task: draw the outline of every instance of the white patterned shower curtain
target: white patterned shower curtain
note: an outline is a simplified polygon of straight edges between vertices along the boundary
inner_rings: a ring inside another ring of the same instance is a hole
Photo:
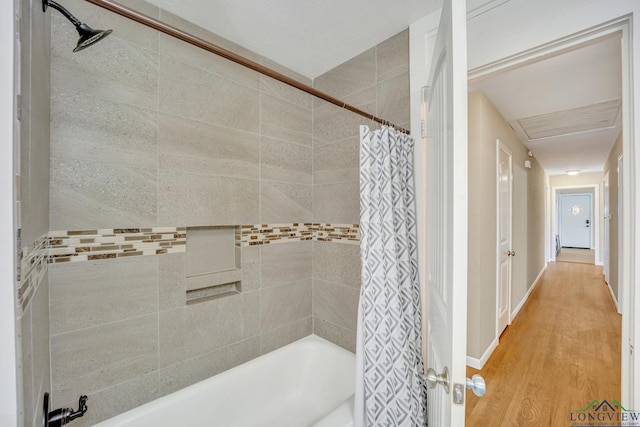
[[[360,212],[362,280],[358,315],[356,357],[355,427],[389,426],[400,427],[425,426],[426,394],[423,378],[423,364],[421,350],[421,333],[420,292],[418,278],[416,216],[413,177],[413,138],[384,125],[380,130],[372,131],[366,126],[360,126]]]

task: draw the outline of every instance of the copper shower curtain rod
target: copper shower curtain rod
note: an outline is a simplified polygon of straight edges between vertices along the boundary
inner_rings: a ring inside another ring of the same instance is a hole
[[[399,127],[388,121],[366,112],[287,76],[216,45],[148,16],[110,0],[84,0],[86,1],[161,32],[190,44],[225,58],[229,60],[305,92],[333,104],[381,124],[392,127],[403,133],[410,134],[408,130]]]

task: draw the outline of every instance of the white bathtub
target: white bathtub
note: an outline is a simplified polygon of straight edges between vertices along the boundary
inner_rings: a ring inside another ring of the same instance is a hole
[[[206,427],[353,427],[353,402],[355,371],[355,355],[315,335],[311,335],[279,349],[205,380],[95,425],[101,427],[161,427],[165,426]]]

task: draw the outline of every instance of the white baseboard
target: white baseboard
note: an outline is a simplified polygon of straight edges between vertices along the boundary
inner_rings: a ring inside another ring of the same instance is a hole
[[[512,312],[511,315],[511,321],[513,321],[528,299],[530,295],[538,284],[541,278],[547,267],[546,262],[544,266],[520,302]]]
[[[606,285],[607,283],[607,288],[609,289],[610,293],[611,296],[617,311],[618,311],[619,314],[621,311],[616,297],[612,289],[610,284],[605,281]]]
[[[604,263],[601,261],[595,261],[595,265],[598,266],[604,266]]]
[[[467,366],[474,368],[474,369],[481,370],[493,352],[497,347],[499,343],[499,337],[496,337],[486,350],[480,359],[467,356],[466,361]],[[544,266],[541,270],[531,286],[511,315],[511,320],[515,319],[516,316],[524,305],[533,291],[540,281],[541,278],[546,269],[548,264],[546,262]]]
[[[472,358],[474,357],[467,356],[467,363],[466,361],[467,366],[471,367],[478,370],[481,370],[493,352],[497,347],[500,341],[497,336],[489,346],[485,352],[480,359]]]

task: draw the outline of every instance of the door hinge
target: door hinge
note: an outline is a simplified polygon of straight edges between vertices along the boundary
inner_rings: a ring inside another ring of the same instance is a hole
[[[423,138],[427,138],[427,122],[426,120],[422,120],[421,123],[421,137]]]
[[[629,352],[630,356],[633,356],[634,352],[634,347],[632,343],[630,341],[629,343]]]

